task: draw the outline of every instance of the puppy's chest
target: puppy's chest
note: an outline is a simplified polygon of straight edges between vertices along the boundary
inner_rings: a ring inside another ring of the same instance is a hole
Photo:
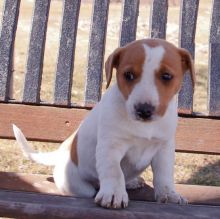
[[[122,165],[125,172],[126,172],[125,175],[130,175],[135,174],[144,170],[151,162],[153,157],[163,144],[161,141],[157,140],[138,140],[134,139],[130,141],[130,146],[122,162]]]
[[[130,120],[125,119],[120,121],[120,134],[124,136],[136,136],[135,140],[137,145],[143,144],[146,145],[150,145],[157,144],[160,140],[162,141],[170,139],[174,134],[175,133],[176,125],[176,121],[170,120],[168,123],[165,119],[158,121],[146,123],[142,123]]]

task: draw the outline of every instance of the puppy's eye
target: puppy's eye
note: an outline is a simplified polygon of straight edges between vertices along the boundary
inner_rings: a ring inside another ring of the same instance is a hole
[[[161,80],[165,82],[167,82],[173,79],[173,75],[167,72],[165,72],[161,74]]]
[[[126,81],[130,82],[134,80],[135,78],[135,77],[134,73],[130,71],[126,71],[125,73],[124,71],[124,77]]]

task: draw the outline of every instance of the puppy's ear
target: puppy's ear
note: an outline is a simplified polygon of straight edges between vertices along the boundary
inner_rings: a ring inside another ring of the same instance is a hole
[[[110,55],[105,63],[105,67],[106,77],[107,83],[106,88],[108,88],[110,84],[111,81],[113,68],[116,68],[117,69],[119,64],[120,56],[121,52],[123,48],[118,48]]]
[[[191,54],[185,49],[182,48],[180,49],[179,50],[181,56],[182,68],[184,73],[188,71],[189,71],[191,76],[193,89],[194,89],[195,83],[195,70],[193,60]]]

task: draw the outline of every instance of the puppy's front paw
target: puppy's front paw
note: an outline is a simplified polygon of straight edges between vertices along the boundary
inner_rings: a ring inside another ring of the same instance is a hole
[[[183,197],[179,194],[174,191],[170,191],[168,192],[156,193],[156,198],[157,202],[162,203],[175,203],[184,205],[188,204],[188,203],[187,199]]]
[[[101,188],[99,192],[97,194],[95,198],[95,203],[103,207],[108,208],[124,208],[128,206],[128,195],[125,189],[103,189]]]

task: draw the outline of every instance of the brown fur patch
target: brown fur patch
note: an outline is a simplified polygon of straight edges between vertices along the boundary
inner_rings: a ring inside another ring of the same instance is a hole
[[[195,75],[193,62],[189,52],[183,49],[180,49],[169,43],[165,41],[161,40],[159,40],[159,45],[162,45],[165,50],[164,56],[161,62],[161,63],[160,67],[156,73],[155,81],[158,91],[160,100],[160,104],[158,108],[157,113],[162,116],[163,116],[166,111],[168,105],[170,101],[173,97],[180,89],[184,74],[187,70],[189,70],[191,75],[193,85],[194,87],[195,79]],[[165,82],[161,80],[161,75],[166,72],[170,73],[173,77],[174,78],[170,81]]]
[[[172,44],[164,40],[158,39],[145,39],[147,40],[142,40],[138,42],[142,44],[147,44],[148,46],[153,47],[162,46],[165,50],[164,56],[162,60],[159,68],[155,74],[155,83],[157,87],[159,95],[159,98],[160,104],[157,110],[157,114],[163,116],[166,111],[168,105],[170,101],[173,97],[180,89],[184,74],[187,70],[189,70],[191,75],[193,87],[194,87],[195,81],[195,74],[193,62],[190,54],[187,50],[178,48]],[[161,74],[167,72],[173,75],[173,79],[171,81],[165,82],[161,80]]]
[[[106,62],[105,64],[105,68],[107,81],[107,87],[109,86],[112,76],[113,67],[114,68],[116,68],[116,72],[117,81],[119,88],[125,99],[127,99],[133,88],[135,84],[139,82],[141,78],[141,74],[143,70],[143,65],[145,58],[145,54],[144,49],[142,43],[139,42],[141,41],[136,41],[129,44],[124,47],[116,49],[109,57]],[[135,78],[136,79],[131,82],[126,81],[124,74],[126,71],[130,71],[130,72],[134,73],[135,77]]]
[[[178,48],[172,44],[164,40],[158,39],[145,39],[132,42],[124,47],[116,49],[109,57],[105,65],[106,70],[107,82],[107,88],[110,83],[112,75],[112,69],[116,67],[117,75],[116,74],[118,86],[125,99],[127,99],[132,91],[134,85],[140,81],[143,70],[143,65],[146,57],[144,49],[142,44],[147,44],[148,46],[153,47],[162,46],[165,50],[164,56],[160,66],[155,75],[155,82],[159,92],[160,104],[157,111],[159,115],[163,116],[165,112],[170,101],[173,97],[180,89],[184,73],[189,70],[191,74],[193,86],[195,82],[195,74],[192,59],[188,51],[183,49]],[[127,71],[133,72],[135,76],[135,80],[131,82],[126,81],[123,74]],[[168,72],[173,75],[173,79],[164,83],[161,79],[161,73]]]
[[[166,111],[168,105],[170,101],[177,92],[179,91],[183,77],[184,74],[181,63],[181,57],[178,52],[178,49],[174,47],[174,48],[170,46],[166,46],[164,56],[161,62],[160,69],[156,72],[155,83],[157,87],[159,95],[159,98],[160,104],[158,108],[158,112],[157,113],[162,116],[163,116]],[[169,81],[163,81],[161,78],[162,74],[164,73],[166,72],[170,73],[173,77],[173,79]]]
[[[138,43],[133,43],[126,47],[126,50],[121,51],[120,60],[116,74],[118,86],[125,99],[127,100],[135,85],[137,83],[141,80],[141,76],[143,71],[143,66],[145,59],[145,52],[142,44]],[[129,82],[125,80],[124,73],[126,72],[131,72],[134,74],[135,78],[133,81]]]
[[[195,85],[196,78],[195,76],[195,72],[193,60],[189,52],[186,50],[182,48],[180,49],[179,50],[179,54],[180,54],[182,58],[181,57],[182,66],[184,73],[189,70],[191,76],[193,89],[194,89]]]

